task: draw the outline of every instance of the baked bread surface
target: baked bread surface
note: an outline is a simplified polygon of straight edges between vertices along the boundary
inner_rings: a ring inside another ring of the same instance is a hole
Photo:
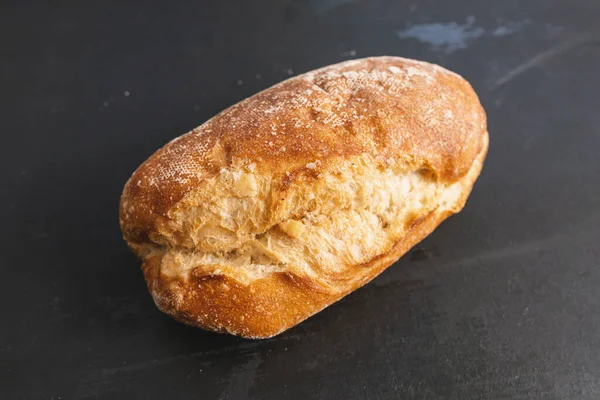
[[[199,127],[167,144],[139,167],[125,185],[120,206],[120,223],[126,242],[140,258],[148,287],[158,307],[178,320],[202,328],[252,338],[271,337],[309,317],[369,281],[436,228],[441,221],[462,208],[481,169],[488,145],[485,114],[471,86],[461,77],[436,65],[395,57],[378,57],[344,62],[291,78],[228,108]]]

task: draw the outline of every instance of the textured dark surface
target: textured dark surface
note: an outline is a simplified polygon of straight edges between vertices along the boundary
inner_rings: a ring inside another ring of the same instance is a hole
[[[0,398],[75,398],[330,399],[334,398],[567,399],[599,399],[600,393],[600,99],[599,2],[595,0],[559,1],[555,0],[488,2],[311,0],[182,2],[166,5],[120,5],[116,2],[64,2],[50,6],[17,1],[0,5],[0,75],[3,152],[0,162],[1,269]],[[460,73],[472,82],[488,112],[491,144],[487,163],[465,210],[442,225],[436,232],[372,283],[290,331],[267,341],[249,341],[203,332],[173,322],[156,310],[145,288],[139,264],[121,240],[116,214],[121,187],[133,169],[162,144],[194,127],[234,102],[294,74],[348,58],[382,54],[397,55],[433,61]]]

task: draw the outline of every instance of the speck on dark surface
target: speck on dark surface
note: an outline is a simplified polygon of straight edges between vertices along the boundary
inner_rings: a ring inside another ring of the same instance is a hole
[[[598,150],[600,146],[598,14],[600,2],[548,0],[485,2],[471,0],[414,2],[378,0],[261,1],[81,2],[5,2],[0,13],[0,28],[3,146],[0,199],[2,288],[0,343],[0,399],[400,399],[600,399],[600,196]],[[355,56],[396,55],[436,62],[463,75],[472,83],[488,112],[491,146],[484,170],[465,208],[374,281],[291,330],[266,341],[249,341],[190,328],[168,319],[156,309],[145,287],[138,262],[124,245],[118,226],[117,207],[122,186],[133,170],[156,149],[230,105],[289,76]]]

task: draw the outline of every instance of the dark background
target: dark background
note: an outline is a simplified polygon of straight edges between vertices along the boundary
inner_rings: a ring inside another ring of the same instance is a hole
[[[298,0],[167,2],[48,1],[38,5],[26,1],[0,2],[0,109],[1,123],[0,192],[1,249],[0,395],[1,399],[138,399],[355,399],[600,399],[600,85],[599,2],[595,0],[482,1]],[[121,239],[117,215],[120,191],[129,174],[156,149],[228,106],[291,75],[351,58],[387,54],[433,61],[458,72],[472,82],[488,112],[491,147],[484,170],[464,211],[446,222],[426,240],[370,284],[293,329],[271,340],[250,341],[209,333],[178,324],[157,311],[145,287],[138,263]]]

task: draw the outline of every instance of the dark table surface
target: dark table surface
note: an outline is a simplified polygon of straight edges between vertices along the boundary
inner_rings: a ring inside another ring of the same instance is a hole
[[[238,0],[234,1],[186,1],[139,4],[128,2],[3,2],[0,6],[0,109],[3,142],[0,173],[1,259],[0,398],[65,399],[120,398],[177,399],[397,399],[599,399],[600,393],[600,48],[598,38],[600,4],[597,0],[477,1]],[[460,73],[472,82],[488,112],[491,147],[485,168],[464,211],[446,222],[427,239],[371,283],[298,326],[271,340],[249,341],[182,326],[158,312],[148,294],[137,261],[122,241],[116,212],[122,186],[135,167],[164,143],[196,126],[224,108],[291,75],[350,58],[387,54],[433,61]]]

